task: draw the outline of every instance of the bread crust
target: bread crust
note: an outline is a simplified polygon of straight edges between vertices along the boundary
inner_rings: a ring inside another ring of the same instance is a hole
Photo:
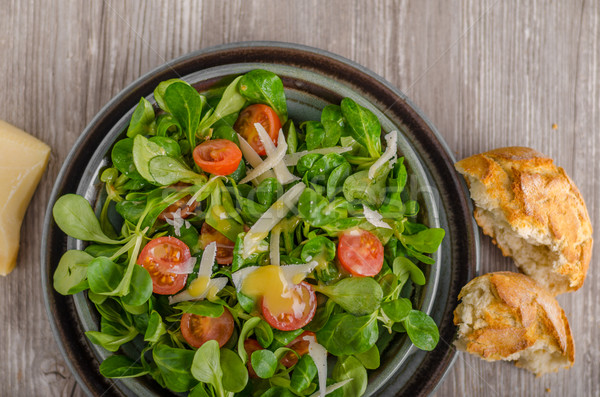
[[[475,291],[476,285],[486,283],[493,297],[482,310],[485,326],[471,328],[469,333],[458,335],[466,351],[491,361],[513,359],[511,356],[522,352],[540,342],[544,342],[546,352],[558,352],[562,355],[563,367],[569,367],[573,365],[575,354],[573,339],[566,315],[554,297],[545,289],[530,278],[522,274],[509,272],[497,272],[483,275],[469,282],[460,292],[459,299]],[[463,309],[459,305],[454,313],[454,325],[463,324]],[[520,361],[515,363],[520,367]]]
[[[515,256],[509,245],[496,239],[497,233],[494,227],[484,220],[487,211],[500,210],[510,226],[520,237],[534,236],[555,255],[556,259],[549,264],[537,264],[548,268],[541,273],[555,273],[547,277],[540,277],[540,271],[533,272],[514,258],[520,269],[550,290],[555,295],[576,290],[582,286],[588,270],[593,245],[592,228],[587,209],[579,190],[562,168],[556,166],[551,159],[532,149],[524,147],[506,147],[475,155],[460,161],[456,164],[456,169],[465,176],[470,189],[475,182],[480,182],[485,190],[485,200],[476,200],[475,218],[485,234],[489,235],[502,251],[505,256]]]

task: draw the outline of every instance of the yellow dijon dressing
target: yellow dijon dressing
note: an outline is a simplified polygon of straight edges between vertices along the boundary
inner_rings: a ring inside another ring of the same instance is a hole
[[[199,276],[199,277],[192,281],[188,287],[188,291],[192,296],[196,297],[202,295],[206,290],[210,281],[210,278],[206,276]]]
[[[260,267],[252,272],[244,279],[241,289],[242,293],[254,299],[262,297],[271,314],[276,317],[282,314],[293,312],[297,315],[301,315],[305,305],[300,295],[290,288],[291,287],[285,278],[280,267],[273,265],[269,265]],[[305,276],[301,273],[293,276],[293,284],[299,284]]]
[[[188,286],[188,291],[192,297],[196,297],[200,296],[206,292],[207,292],[206,298],[209,300],[212,300],[216,298],[216,295],[219,291],[217,287],[213,285],[213,286],[209,288],[210,278],[207,276],[200,276],[191,282],[189,288]]]

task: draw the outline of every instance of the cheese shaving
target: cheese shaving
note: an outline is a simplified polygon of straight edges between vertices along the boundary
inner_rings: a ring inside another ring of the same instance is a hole
[[[246,140],[239,134],[237,134],[240,144],[240,148],[243,154],[244,158],[253,168],[257,168],[263,162],[262,158],[258,154]],[[275,177],[275,173],[271,170],[267,170],[264,174],[260,175],[255,180],[260,183],[263,180],[267,178]]]
[[[276,226],[271,230],[270,247],[270,260],[272,265],[280,266],[280,242],[281,226]]]
[[[181,216],[181,208],[178,208],[176,211],[167,213],[165,215],[165,220],[167,224],[173,226],[174,230],[176,236],[181,236],[181,229],[184,225],[187,229],[191,227],[191,224],[187,221]]]
[[[198,295],[194,295],[191,293],[189,288],[176,295],[169,298],[169,303],[170,305],[184,301],[197,300],[204,300],[210,293],[215,294],[226,286],[228,279],[227,277],[220,277],[213,279],[210,278],[212,274],[212,267],[215,261],[217,247],[215,242],[211,242],[205,249],[202,256],[198,273],[198,278],[205,277],[210,279],[204,289],[203,292]],[[197,258],[192,258],[195,260],[191,263],[192,270]]]
[[[246,183],[254,179],[263,174],[274,167],[277,163],[281,162],[286,152],[287,148],[287,144],[282,144],[277,147],[277,149],[260,164],[255,168],[250,171],[239,183],[242,184]]]
[[[197,261],[197,257],[190,257],[187,261],[183,263],[180,267],[172,269],[170,272],[176,274],[188,274],[192,273],[195,265]]]
[[[299,295],[295,294],[291,294],[293,299],[292,310],[296,318],[302,318],[302,316],[305,310],[306,306],[306,304]],[[299,289],[302,287],[297,287],[295,288]]]
[[[282,273],[287,282],[291,284],[298,284],[308,276],[315,268],[319,264],[315,261],[312,261],[305,264],[289,265],[281,266]]]
[[[198,272],[198,278],[203,276],[210,277],[212,274],[212,267],[214,264],[216,256],[217,248],[216,242],[214,241],[207,245],[202,255],[200,266]]]
[[[283,185],[287,184],[300,179],[296,176],[290,173],[283,161],[281,161],[274,165],[273,170],[278,181]],[[276,149],[276,147],[264,127],[259,123],[255,123],[254,126],[256,130],[268,156],[273,155]],[[285,145],[287,149],[287,144],[282,129],[280,129],[278,135],[278,146]]]
[[[324,397],[327,393],[327,388],[326,384],[327,376],[327,350],[323,346],[316,342],[315,336],[309,335],[311,336],[304,336],[303,339],[309,342],[308,351],[309,355],[313,360],[317,369],[318,378],[319,382],[319,391],[312,396]]]
[[[369,168],[368,175],[370,179],[374,178],[379,168],[389,161],[397,157],[397,143],[398,135],[397,131],[392,131],[385,136],[386,144],[386,149],[382,156]]]
[[[365,219],[371,224],[376,227],[389,229],[393,228],[388,224],[381,219],[383,219],[382,215],[378,212],[374,211],[369,208],[364,204],[363,203],[363,208]]]
[[[263,214],[245,235],[243,243],[243,257],[247,258],[254,249],[256,245],[260,243],[277,224],[286,216],[290,209],[294,207],[298,201],[300,196],[306,187],[304,183],[300,182],[285,193]]]
[[[319,390],[311,395],[310,397],[323,397],[342,387],[354,379],[352,378],[346,379],[326,387],[327,373],[327,350],[317,342],[315,337],[311,335],[305,335],[302,340],[309,342],[308,353],[313,360],[317,369],[319,384]]]
[[[325,391],[325,395],[329,394],[338,389],[342,387],[353,380],[353,378],[349,378],[326,387]],[[318,391],[314,393],[309,397],[317,397],[322,396],[321,391]]]

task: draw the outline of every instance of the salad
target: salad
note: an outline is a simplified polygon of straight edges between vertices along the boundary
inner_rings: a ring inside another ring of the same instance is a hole
[[[67,235],[88,242],[84,250],[65,251],[54,273],[54,290],[65,295],[84,292],[100,314],[99,330],[85,332],[91,342],[115,353],[102,362],[99,371],[108,378],[150,376],[163,387],[192,396],[361,396],[366,390],[369,371],[380,367],[380,357],[398,333],[406,333],[416,347],[432,351],[439,339],[437,326],[429,316],[413,307],[417,289],[427,281],[422,269],[435,263],[429,255],[438,249],[445,232],[416,222],[419,206],[406,189],[407,173],[402,157],[397,157],[397,131],[382,133],[378,117],[349,98],[323,108],[320,120],[290,120],[283,85],[280,77],[266,70],[253,70],[201,94],[185,81],[174,79],[159,83],[154,92],[155,105],[142,97],[124,134],[111,148],[111,165],[99,175],[107,193],[98,215],[84,197],[70,193],[59,198],[52,209],[55,222]],[[135,358],[123,352],[139,351]]]

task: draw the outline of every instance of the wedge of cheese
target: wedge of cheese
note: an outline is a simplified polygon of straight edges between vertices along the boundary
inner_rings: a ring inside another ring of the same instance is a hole
[[[5,122],[0,119],[0,275],[4,276],[11,272],[16,265],[19,246],[21,224],[28,205],[46,167],[50,152],[49,146],[19,129]]]

